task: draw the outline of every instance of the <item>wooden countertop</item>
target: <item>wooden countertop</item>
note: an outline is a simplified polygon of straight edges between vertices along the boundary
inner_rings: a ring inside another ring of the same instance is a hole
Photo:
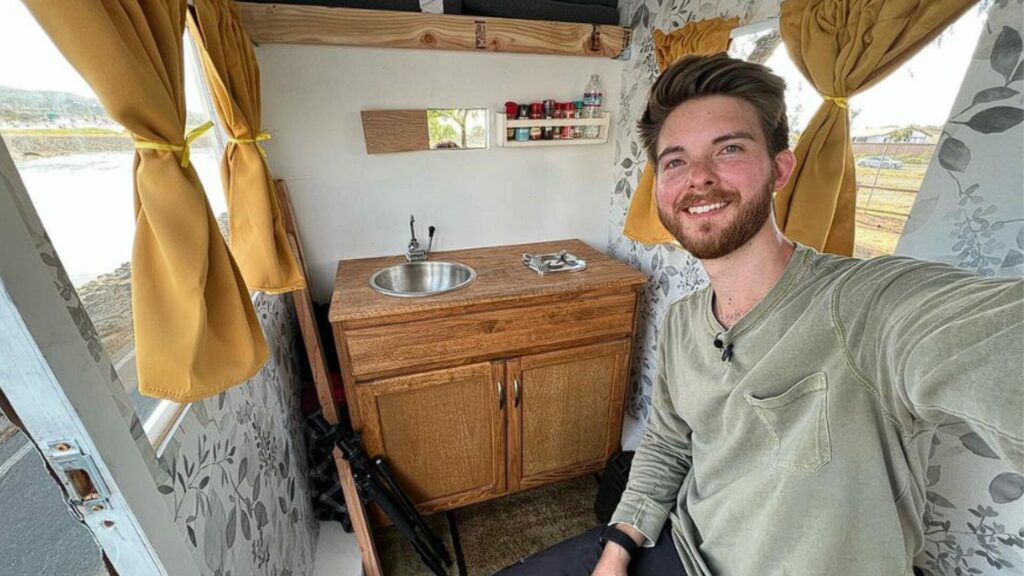
[[[566,295],[574,293],[644,284],[648,280],[645,275],[625,264],[589,247],[580,240],[573,239],[432,253],[428,259],[455,261],[471,266],[477,273],[477,279],[467,287],[451,292],[428,297],[405,298],[385,295],[377,292],[369,286],[369,276],[383,267],[404,262],[404,256],[343,260],[338,265],[329,316],[330,322],[346,322],[372,319],[390,321],[437,316],[448,313],[450,309],[519,301],[537,297]],[[522,254],[556,252],[563,249],[587,261],[587,269],[579,272],[551,273],[541,276],[522,264]]]

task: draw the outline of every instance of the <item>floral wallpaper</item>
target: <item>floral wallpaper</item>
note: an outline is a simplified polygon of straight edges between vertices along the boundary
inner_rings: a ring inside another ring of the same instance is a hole
[[[309,495],[308,473],[298,393],[300,377],[297,325],[290,297],[259,294],[253,300],[272,354],[264,368],[246,383],[201,402],[193,403],[160,459],[163,476],[158,486],[183,536],[193,550],[202,574],[212,576],[311,576],[318,530]]]
[[[1024,0],[994,1],[972,61],[939,142],[937,154],[929,167],[897,248],[897,254],[950,263],[989,276],[1024,277],[1024,124],[1024,59],[1022,55],[1022,24],[1024,20]],[[1021,574],[1024,568],[1024,477],[1012,471],[965,425],[940,426],[927,475],[926,548],[916,561],[926,574]]]
[[[992,0],[990,18],[933,161],[928,171],[896,253],[957,264],[987,275],[1024,275],[1024,204],[1022,164],[1021,36],[1022,0]],[[625,62],[616,135],[614,176],[616,185],[610,199],[608,252],[650,276],[642,298],[623,441],[624,450],[637,447],[649,409],[655,366],[656,330],[670,303],[706,285],[707,277],[699,263],[684,251],[671,246],[644,246],[622,236],[626,211],[646,158],[634,129],[657,71],[650,34],[655,27],[669,32],[690,21],[715,17],[740,17],[740,26],[778,16],[779,0],[630,0],[620,3],[621,21],[633,28],[630,60]],[[914,563],[926,574],[940,575],[1021,573],[1024,568],[1024,478],[1009,471],[981,441],[961,424],[941,427],[933,446],[933,464],[928,468],[927,546]]]

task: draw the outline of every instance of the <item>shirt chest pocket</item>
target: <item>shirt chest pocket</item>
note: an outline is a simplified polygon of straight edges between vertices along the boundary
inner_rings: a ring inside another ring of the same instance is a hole
[[[766,429],[773,443],[772,466],[776,469],[802,471],[816,471],[832,460],[827,418],[827,386],[825,373],[815,373],[801,380],[780,395],[768,397],[760,397],[748,392],[744,397]]]

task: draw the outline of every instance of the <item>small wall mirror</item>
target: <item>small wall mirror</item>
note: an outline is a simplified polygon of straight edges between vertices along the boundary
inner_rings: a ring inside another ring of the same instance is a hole
[[[488,114],[486,108],[454,108],[450,109],[388,110],[363,110],[361,114],[367,154],[373,154],[427,150],[451,150],[486,149],[488,145]]]
[[[483,149],[487,147],[487,118],[486,109],[477,108],[475,109],[427,109],[427,115],[429,142],[429,146],[431,150],[446,149]]]

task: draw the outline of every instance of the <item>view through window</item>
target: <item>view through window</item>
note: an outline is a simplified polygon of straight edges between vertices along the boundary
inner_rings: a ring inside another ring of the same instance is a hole
[[[857,176],[857,199],[855,257],[865,258],[892,253],[901,234],[971,59],[987,15],[985,2],[966,13],[911,59],[876,85],[850,98],[851,136]],[[792,147],[823,100],[797,69],[779,38],[777,28],[734,37],[729,50],[731,55],[764,63],[787,81],[786,95]]]
[[[59,52],[19,0],[0,0],[0,54],[0,133],[13,159],[30,197],[60,257],[141,420],[145,423],[160,407],[165,410],[171,405],[139,395],[135,367],[130,279],[130,262],[135,224],[133,201],[133,142],[129,134],[106,114],[90,88]],[[214,214],[218,214],[222,232],[226,229],[226,207],[219,176],[219,159],[222,149],[216,130],[210,130],[192,144],[190,160],[205,187]],[[213,118],[212,110],[187,32],[185,36],[185,78],[188,131]]]

